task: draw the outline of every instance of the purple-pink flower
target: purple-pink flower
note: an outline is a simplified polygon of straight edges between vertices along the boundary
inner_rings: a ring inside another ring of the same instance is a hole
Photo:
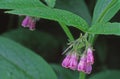
[[[94,62],[93,52],[91,48],[88,48],[86,53],[83,53],[83,54],[80,59],[79,64],[78,61],[79,57],[76,52],[71,53],[67,54],[67,55],[63,61],[62,64],[63,67],[73,69],[71,70],[76,70],[81,71],[87,74],[90,74],[92,70],[92,66]]]
[[[87,74],[90,74],[92,70],[92,65],[89,63],[87,63],[87,56],[85,56],[83,55],[80,60],[79,64],[78,65],[78,69],[76,70],[81,71]]]
[[[26,16],[24,20],[22,22],[22,26],[25,27],[29,27],[30,30],[34,30],[35,28],[36,20],[33,18],[29,16]]]
[[[62,64],[63,67],[68,68],[69,63],[71,56],[72,55],[68,54],[63,61]]]
[[[73,70],[76,70],[78,63],[78,57],[76,53],[74,53],[70,56],[72,57],[70,58],[68,67]]]
[[[92,70],[92,65],[90,64],[86,64],[85,74],[86,72],[86,74],[90,74]]]
[[[82,56],[78,65],[78,71],[81,71],[87,73],[85,74],[90,74],[92,70],[92,65],[94,62],[93,54],[92,49],[88,48],[87,53],[82,55]]]
[[[87,63],[89,63],[93,64],[94,62],[93,52],[91,48],[88,48],[87,51]]]
[[[71,70],[76,70],[77,69],[78,61],[78,57],[76,53],[71,53],[73,54],[68,54],[63,61],[62,64],[63,67],[73,69]]]
[[[83,55],[80,60],[79,64],[78,65],[78,69],[76,70],[81,71],[85,72],[87,62],[86,64],[86,57],[87,56]]]

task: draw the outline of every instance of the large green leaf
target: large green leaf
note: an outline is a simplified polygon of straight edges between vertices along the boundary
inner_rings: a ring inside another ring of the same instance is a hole
[[[87,31],[90,33],[94,34],[98,34],[111,35],[120,35],[120,23],[98,23],[94,25]]]
[[[94,75],[89,78],[90,79],[120,79],[120,71],[114,70],[106,70],[108,71],[103,71]]]
[[[88,29],[88,25],[85,20],[84,20],[80,17],[79,16],[72,13],[68,11],[57,9],[45,8],[41,7],[43,8],[30,8],[20,9],[9,11],[6,13],[17,14],[25,15],[32,16],[42,18],[53,20],[61,22],[69,26],[73,26],[83,31],[86,31]]]
[[[79,72],[70,70],[62,67],[62,66],[54,64],[51,65],[54,70],[55,71],[58,78],[59,79],[78,79],[79,76]]]
[[[12,11],[8,11],[8,13],[22,15],[26,15],[36,17],[48,19],[58,21],[63,23],[69,26],[73,26],[83,31],[86,31],[88,29],[88,25],[84,19],[83,19],[79,16],[68,11],[57,9],[53,9],[48,7],[44,5],[44,7],[42,3],[38,2],[38,0],[34,0],[31,2],[31,1],[29,0],[24,0],[26,1],[22,0],[18,0],[20,1],[16,0],[18,1],[14,0],[4,1],[2,0],[2,3],[0,0],[0,8],[3,9],[3,8],[8,9],[13,9]],[[32,4],[28,4],[29,2],[30,1],[31,3]],[[3,4],[4,2],[4,6]],[[25,5],[22,5],[23,4]]]
[[[15,78],[20,79],[57,79],[56,75],[55,74],[51,68],[41,57],[37,55],[33,52],[24,47],[23,47],[20,45],[8,39],[1,37],[0,38],[0,65],[1,63],[0,68],[0,79],[17,79]]]
[[[31,77],[31,76],[27,74],[22,70],[14,64],[11,62],[9,62],[9,60],[1,56],[0,57],[0,79],[33,79],[33,77]]]
[[[43,5],[39,0],[0,0],[0,9],[18,9],[22,8],[20,9],[25,8],[30,8],[33,7],[31,8],[35,7],[33,8],[38,7],[45,7],[44,3]]]
[[[61,9],[67,10],[72,12],[80,16],[86,20],[90,25],[91,22],[91,17],[87,6],[84,1],[85,0],[68,0],[70,1],[66,0],[57,0],[56,3],[55,7]]]
[[[45,1],[49,7],[54,7],[55,5],[56,0],[45,0]]]
[[[3,33],[2,36],[6,37],[15,41],[34,51],[38,53],[45,59],[49,61],[53,61],[56,59],[54,59],[57,54],[57,53],[59,50],[59,45],[61,45],[60,39],[57,39],[52,35],[45,32],[39,31],[37,29],[33,31],[28,30],[30,29],[21,28],[17,28],[19,29],[15,29],[8,32]],[[51,53],[49,55],[49,57],[47,53]],[[16,37],[17,35],[17,39]]]
[[[116,13],[120,10],[120,0],[98,0],[97,4],[96,4],[93,16],[93,24],[95,24],[97,22],[104,22],[104,23],[110,20],[115,14]]]

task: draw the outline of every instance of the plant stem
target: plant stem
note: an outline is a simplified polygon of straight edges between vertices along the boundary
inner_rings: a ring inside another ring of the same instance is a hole
[[[91,45],[94,45],[95,40],[97,39],[98,35],[92,34],[90,34],[88,40]]]
[[[84,72],[80,72],[79,79],[85,79],[86,75]]]
[[[69,29],[64,23],[59,22],[59,23],[66,34],[70,41],[74,41],[74,38]]]

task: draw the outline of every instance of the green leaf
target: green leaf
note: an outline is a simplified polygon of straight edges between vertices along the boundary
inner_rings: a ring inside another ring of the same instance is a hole
[[[47,7],[45,5],[38,0],[0,0],[0,9],[20,9],[29,8],[42,7]]]
[[[98,23],[94,25],[87,31],[90,33],[94,34],[98,34],[111,35],[120,35],[120,23]]]
[[[18,67],[15,67],[17,66],[12,63],[13,62],[8,62],[10,61],[0,55],[0,79],[33,79],[33,77],[31,77],[31,76],[27,74],[22,70]]]
[[[56,0],[45,0],[45,2],[46,2],[48,6],[52,7],[56,6],[55,5]]]
[[[94,75],[89,78],[90,79],[120,79],[120,71],[116,70],[105,70],[107,71],[103,71]]]
[[[33,52],[24,47],[23,47],[20,45],[10,40],[3,37],[0,37],[0,65],[1,63],[0,68],[0,74],[3,74],[2,76],[0,75],[0,79],[16,79],[17,76],[17,79],[57,79],[57,78],[51,67],[39,56],[37,55]]]
[[[51,65],[54,70],[56,73],[58,77],[58,79],[78,79],[79,76],[79,72],[73,71],[70,70],[62,67],[62,66],[54,64]]]
[[[16,14],[22,15],[26,15],[36,17],[48,19],[53,20],[64,23],[65,24],[69,26],[72,26],[77,28],[85,32],[88,28],[88,25],[85,20],[84,20],[80,17],[79,16],[72,13],[68,11],[57,9],[45,8],[41,7],[43,8],[30,8],[20,9],[9,11],[7,11],[7,13]]]
[[[56,3],[55,7],[61,9],[67,10],[72,12],[80,16],[86,20],[90,25],[91,23],[91,17],[87,6],[84,1],[85,0],[68,0],[70,1],[66,0],[57,0]]]
[[[8,32],[3,33],[2,36],[6,37],[15,41],[23,45],[28,48],[33,50],[34,51],[38,53],[45,59],[49,61],[53,61],[55,57],[53,56],[56,56],[59,49],[59,45],[61,45],[60,39],[57,39],[53,36],[45,32],[40,31],[36,29],[37,30],[31,31],[29,29],[21,28],[17,28],[19,29],[15,29]],[[50,53],[48,57],[48,52]],[[16,37],[17,35],[17,39]],[[49,45],[51,46],[48,46]]]
[[[93,24],[94,24],[98,22],[104,22],[104,23],[109,21],[120,9],[120,0],[98,0],[97,4],[96,4],[93,16]]]

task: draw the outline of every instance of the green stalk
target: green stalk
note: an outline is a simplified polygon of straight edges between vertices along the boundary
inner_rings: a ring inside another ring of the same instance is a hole
[[[86,75],[84,72],[80,72],[79,79],[85,79]]]
[[[66,34],[70,41],[74,41],[74,38],[69,29],[64,23],[59,22],[59,23]]]
[[[98,35],[92,34],[90,34],[88,38],[89,43],[92,45],[94,45],[94,43]]]

